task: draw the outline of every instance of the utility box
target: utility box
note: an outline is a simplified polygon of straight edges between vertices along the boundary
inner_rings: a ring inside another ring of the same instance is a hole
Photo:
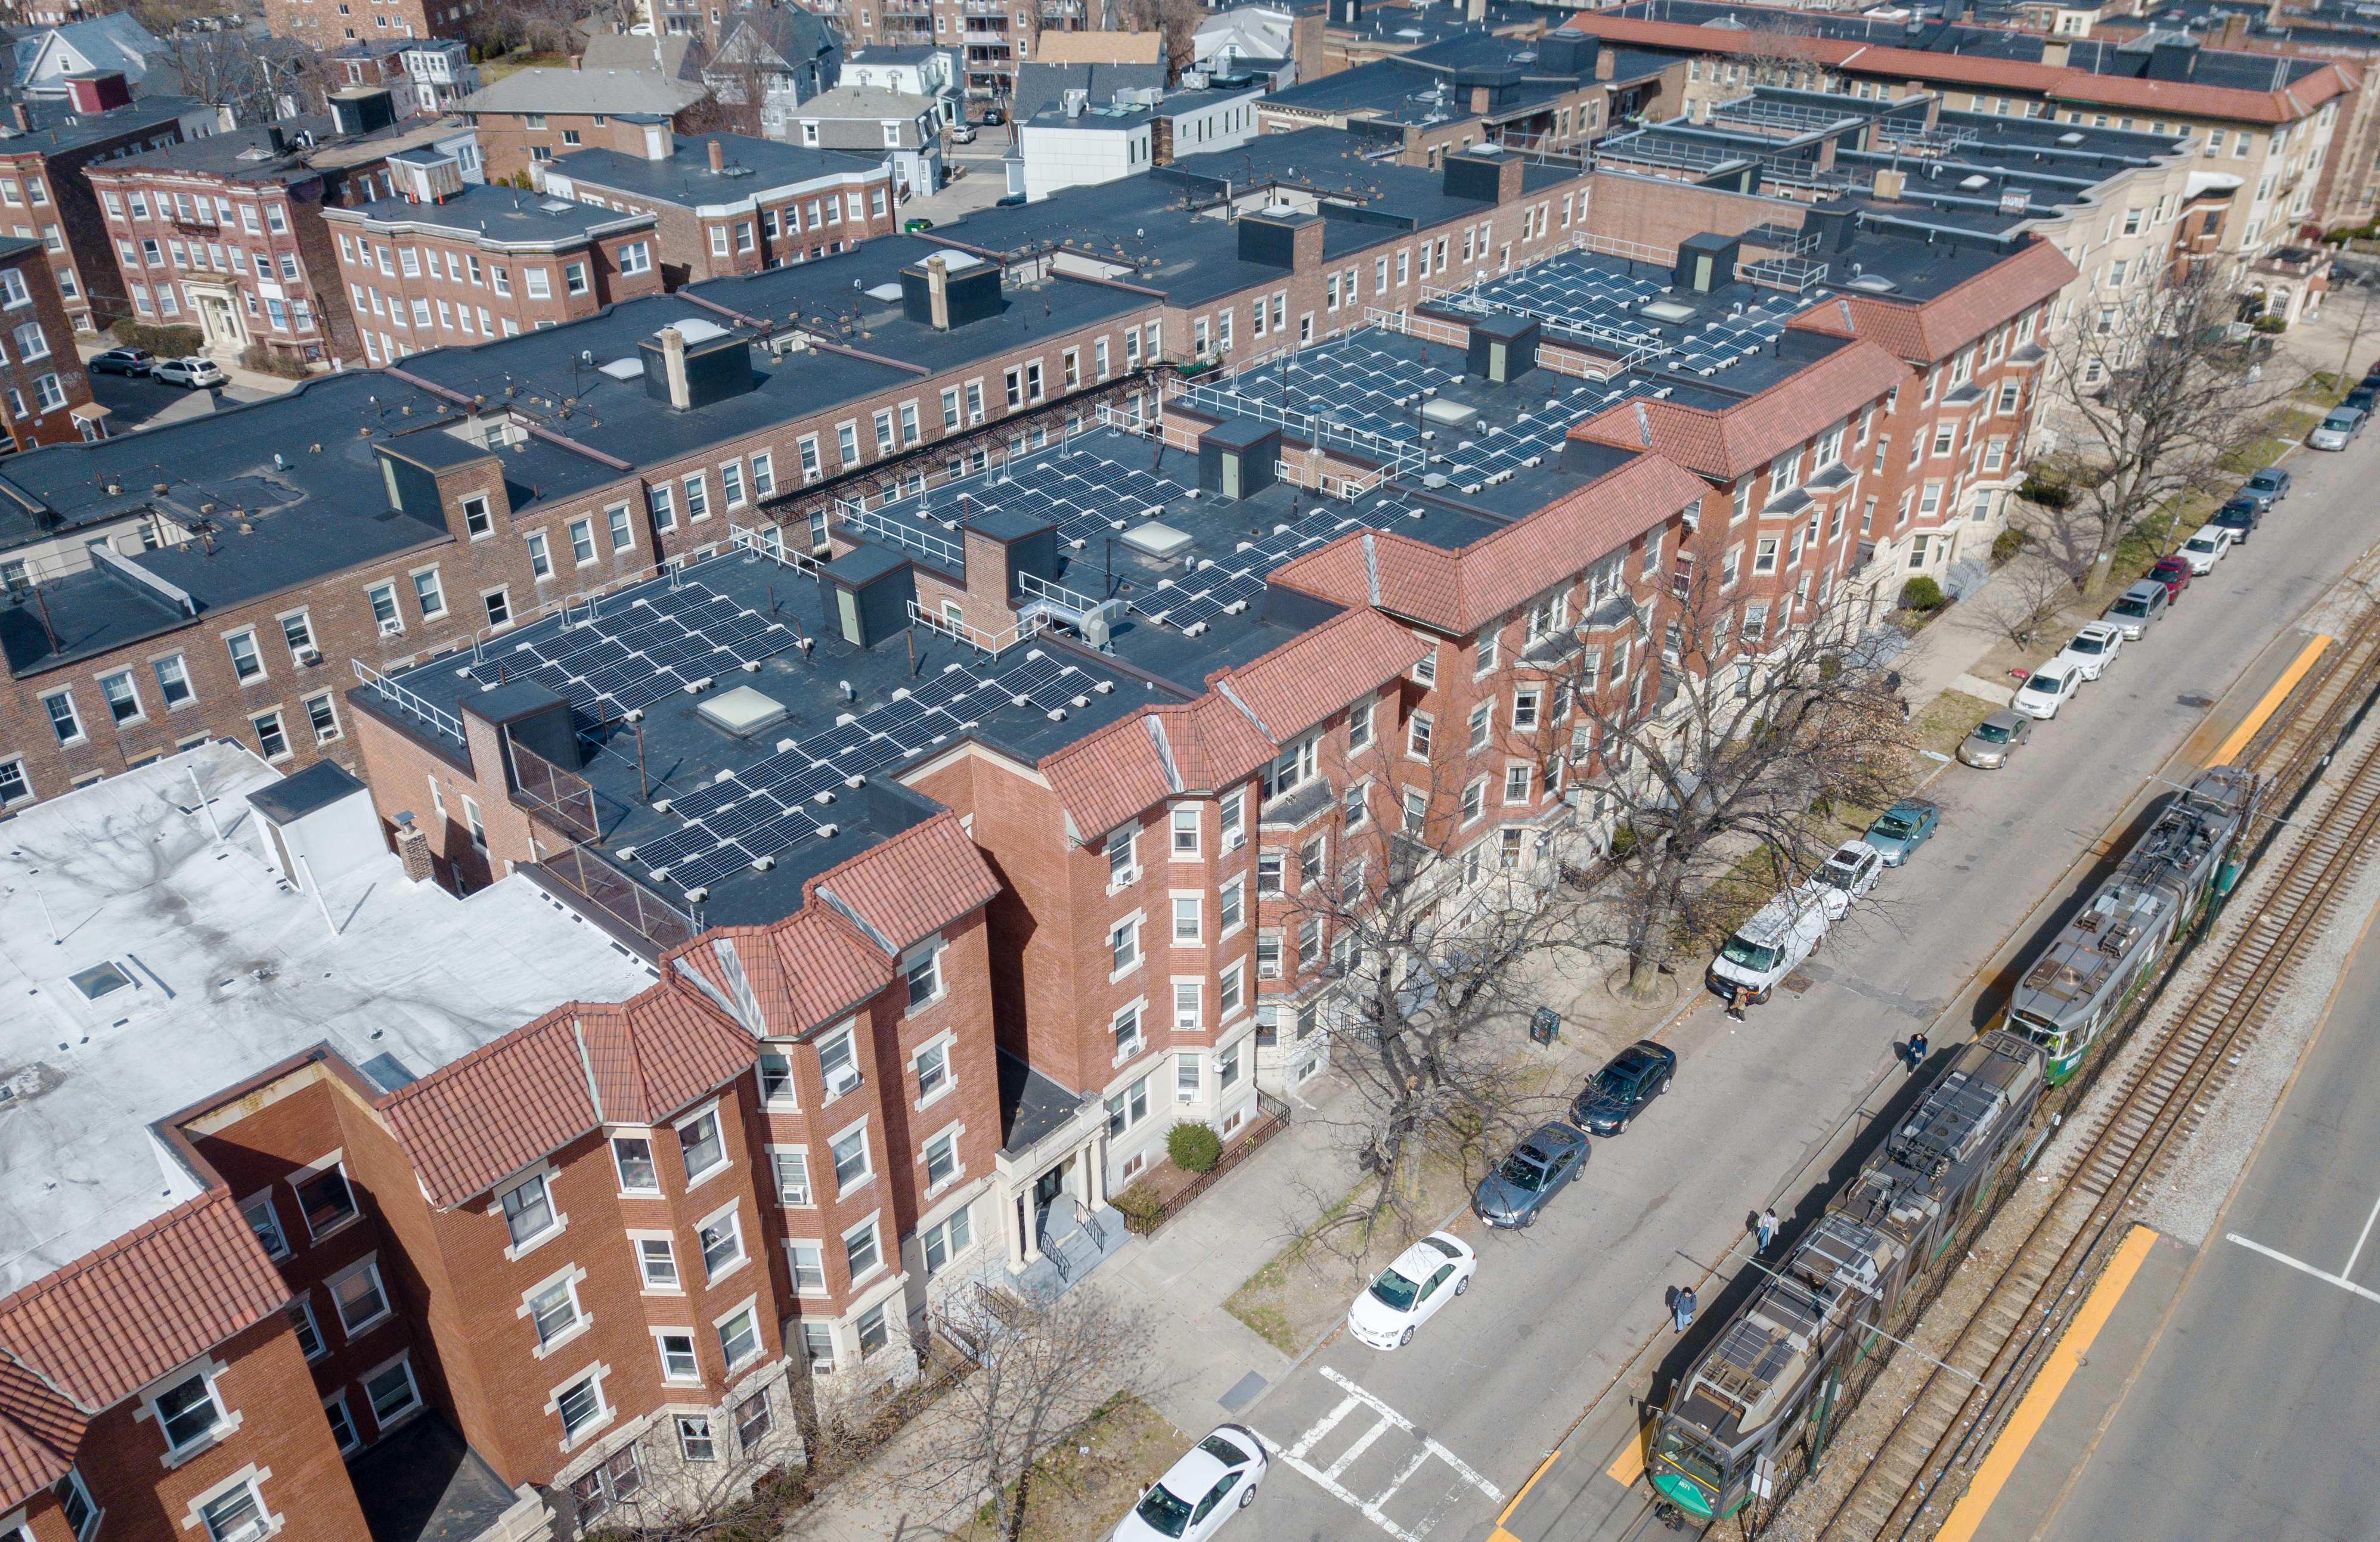
[[[1516,314],[1501,313],[1473,319],[1469,326],[1465,372],[1506,385],[1535,368],[1541,327],[1536,319]]]
[[[916,598],[914,572],[906,556],[887,548],[864,544],[822,569],[833,590],[837,628],[847,642],[864,650],[906,630],[909,625],[908,606]]]
[[[1244,499],[1257,494],[1275,483],[1281,454],[1281,431],[1278,426],[1249,419],[1228,419],[1201,434],[1199,451],[1199,488],[1226,498]]]

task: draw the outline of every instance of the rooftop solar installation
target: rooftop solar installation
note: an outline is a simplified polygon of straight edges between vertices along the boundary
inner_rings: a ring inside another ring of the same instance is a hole
[[[489,684],[521,678],[532,680],[566,698],[584,726],[617,717],[678,692],[695,693],[721,677],[795,647],[800,639],[791,627],[695,582],[686,581],[647,596],[593,601],[586,614],[557,632],[492,650],[468,668],[469,675]]]

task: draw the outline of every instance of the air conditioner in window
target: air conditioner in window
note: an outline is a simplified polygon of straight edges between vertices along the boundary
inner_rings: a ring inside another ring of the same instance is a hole
[[[401,636],[404,629],[402,620],[394,618],[382,621],[379,625],[379,635],[384,637]]]
[[[984,414],[980,411],[971,411],[968,415],[967,421],[970,426],[978,425],[984,421]]]
[[[1223,839],[1223,849],[1227,851],[1235,850],[1245,845],[1246,837],[1244,831],[1235,829],[1225,833]]]
[[[317,650],[309,648],[297,650],[294,656],[296,663],[300,667],[310,667],[319,664],[322,661],[322,656]]]
[[[1128,868],[1114,875],[1111,885],[1112,889],[1120,890],[1135,884],[1141,877],[1141,871],[1135,868]]]
[[[827,1086],[827,1095],[831,1099],[839,1097],[855,1089],[860,1085],[861,1077],[855,1069],[838,1074]]]

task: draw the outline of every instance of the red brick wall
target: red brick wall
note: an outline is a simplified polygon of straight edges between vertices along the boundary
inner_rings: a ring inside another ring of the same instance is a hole
[[[722,219],[698,219],[688,205],[648,203],[643,195],[573,174],[563,168],[578,200],[655,216],[658,223],[661,262],[668,287],[735,273],[747,273],[833,252],[899,229],[888,166],[864,177],[842,176],[804,186],[795,197],[772,197]],[[724,253],[714,245],[713,230],[723,232]],[[748,231],[749,249],[741,246]]]
[[[418,231],[395,232],[378,223],[335,220],[335,262],[342,294],[375,343],[365,357],[382,364],[433,346],[468,345],[589,316],[615,301],[662,292],[657,239],[650,227],[533,253],[506,252],[499,245]],[[645,246],[645,270],[633,275],[620,273],[621,249],[629,245]],[[526,274],[538,268],[547,274],[547,297],[532,297]],[[586,278],[584,293],[571,294],[566,274],[571,264],[580,264]],[[432,319],[427,331],[410,309],[416,297],[431,301]],[[419,272],[406,274],[398,252],[416,253]],[[401,315],[388,312],[389,304],[405,308]],[[503,272],[504,292],[497,287],[497,272]]]
[[[30,303],[26,307],[0,311],[0,329],[8,333],[6,365],[0,365],[0,390],[9,394],[7,431],[18,450],[76,441],[83,434],[71,410],[92,401],[88,380],[72,345],[74,330],[59,293],[51,262],[56,257],[37,247],[0,260],[0,265],[15,269],[22,278]],[[28,322],[38,322],[50,350],[46,357],[27,362],[14,332]],[[45,376],[53,379],[60,399],[54,407],[43,404],[41,382]]]
[[[424,0],[375,0],[352,6],[353,14],[341,12],[332,0],[263,0],[267,28],[273,36],[291,39],[324,52],[334,52],[346,42],[382,42],[408,36],[463,36],[456,9],[465,17],[474,14],[480,0],[454,0],[453,4],[428,5]]]
[[[47,225],[57,224],[67,250],[52,254],[53,269],[72,275],[74,295],[67,307],[79,327],[87,318],[98,329],[131,312],[120,288],[113,245],[95,194],[84,175],[85,166],[158,143],[178,143],[182,138],[177,120],[169,118],[53,154],[29,148],[0,152],[0,177],[16,181],[27,188],[28,205],[0,209],[0,223],[8,234],[44,235]],[[33,180],[41,182],[50,208],[30,201]]]

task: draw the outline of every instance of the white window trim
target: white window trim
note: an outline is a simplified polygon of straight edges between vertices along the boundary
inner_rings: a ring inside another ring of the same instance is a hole
[[[868,1115],[863,1113],[857,1120],[832,1133],[827,1141],[828,1175],[837,1177],[837,1192],[835,1197],[838,1203],[873,1182],[877,1174],[874,1165],[872,1147],[867,1138]],[[861,1135],[863,1155],[868,1163],[868,1169],[859,1179],[845,1186],[834,1171],[834,1146],[856,1132]],[[814,1194],[818,1185],[818,1174],[812,1173]]]
[[[206,1506],[243,1487],[250,1489],[266,1526],[261,1536],[268,1538],[281,1534],[286,1527],[286,1517],[272,1510],[263,1494],[263,1485],[273,1476],[271,1467],[250,1463],[188,1499],[180,1526],[202,1542],[209,1536],[201,1512]]]
[[[711,1272],[705,1258],[706,1288],[748,1266],[752,1257],[747,1232],[743,1222],[739,1198],[698,1219],[695,1224],[696,1246],[698,1257],[701,1255],[700,1232],[727,1218],[734,1217],[737,1247],[737,1257],[715,1273]],[[684,1271],[681,1266],[680,1278],[683,1284]]]
[[[539,1344],[530,1351],[534,1358],[543,1359],[591,1328],[594,1318],[580,1299],[577,1286],[589,1277],[584,1269],[575,1265],[566,1266],[531,1285],[520,1293],[520,1303],[516,1311],[516,1317],[529,1324],[535,1332],[531,1303],[533,1297],[559,1284],[567,1289],[575,1315],[574,1324],[551,1340]]]
[[[834,1293],[825,1281],[825,1255],[823,1240],[810,1237],[789,1237],[783,1240],[786,1252],[788,1279],[795,1281],[795,1294],[801,1298],[824,1298]],[[794,1260],[793,1250],[799,1245],[817,1249],[820,1258],[820,1285],[813,1290],[799,1285],[799,1272]]]
[[[920,1042],[910,1050],[908,1067],[913,1082],[917,1060],[928,1050],[940,1047],[943,1051],[943,1079],[941,1087],[930,1094],[912,1100],[913,1109],[921,1111],[954,1093],[957,1081],[954,1059],[952,1052],[955,1046],[956,1031],[946,1029]]]
[[[733,1169],[735,1164],[727,1148],[725,1122],[722,1120],[717,1123],[721,1157],[720,1161],[698,1176],[689,1176],[686,1186],[688,1194]],[[670,1127],[674,1134],[698,1123],[707,1115],[716,1117],[720,1105],[716,1099],[672,1122]],[[684,1147],[681,1142],[679,1149],[682,1163]]]
[[[929,957],[933,958],[935,969],[935,990],[927,999],[913,1005],[905,1005],[904,1016],[919,1014],[936,1007],[949,997],[951,987],[948,972],[941,966],[939,956],[948,946],[946,939],[939,933],[904,951],[899,961],[904,1002],[907,1001],[907,974],[920,962]]]
[[[183,1365],[142,1388],[138,1395],[140,1401],[133,1415],[135,1421],[148,1420],[155,1425],[164,1439],[163,1421],[157,1412],[156,1400],[161,1393],[183,1383],[192,1373],[205,1378],[208,1392],[217,1411],[217,1419],[209,1432],[178,1450],[168,1449],[160,1458],[162,1467],[173,1471],[202,1452],[213,1449],[237,1431],[244,1422],[244,1412],[228,1408],[216,1388],[227,1367],[225,1363],[211,1356],[202,1360]]]
[[[327,1277],[322,1281],[334,1303],[334,1316],[340,1317],[344,1342],[351,1343],[395,1317],[393,1300],[384,1276],[376,1269],[377,1251],[375,1250]],[[372,1271],[374,1283],[381,1299],[381,1312],[350,1329],[337,1308],[338,1297],[335,1286],[369,1269]]]
[[[1204,949],[1208,945],[1204,908],[1205,891],[1201,889],[1178,889],[1168,892],[1169,929],[1166,941],[1170,947]],[[1196,935],[1185,940],[1179,936],[1179,921],[1174,903],[1185,899],[1192,901],[1196,906]]]
[[[1111,920],[1102,935],[1102,945],[1111,961],[1113,954],[1113,939],[1116,932],[1129,926],[1134,931],[1134,955],[1132,963],[1119,969],[1111,969],[1108,977],[1111,983],[1115,983],[1140,970],[1147,963],[1148,952],[1145,938],[1142,933],[1146,919],[1144,911],[1137,908]]]
[[[603,1383],[613,1369],[599,1359],[552,1387],[540,1411],[556,1416],[559,1422],[559,1398],[580,1381],[591,1380],[602,1413],[575,1436],[565,1431],[558,1449],[565,1453],[581,1446],[617,1420],[619,1410],[604,1393]]]
[[[675,1233],[666,1229],[629,1229],[624,1233],[630,1245],[631,1257],[640,1287],[639,1294],[659,1297],[679,1297],[686,1294],[683,1269],[678,1260]],[[658,1286],[651,1283],[645,1271],[641,1244],[646,1241],[662,1241],[670,1244],[673,1267],[676,1271],[678,1283],[674,1286]]]
[[[362,1391],[366,1412],[371,1412],[374,1423],[383,1435],[408,1423],[428,1411],[431,1405],[422,1392],[419,1377],[410,1367],[410,1346],[371,1367],[356,1379],[358,1390]],[[403,1365],[413,1386],[415,1400],[413,1407],[389,1423],[382,1424],[376,1412],[370,1411],[369,1383],[388,1370]]]
[[[766,1359],[767,1350],[759,1297],[755,1293],[712,1318],[713,1342],[721,1344],[724,1360],[724,1342],[720,1331],[725,1322],[743,1313],[748,1312],[752,1318],[755,1346],[752,1354],[743,1361],[725,1366],[726,1374],[733,1377]]]
[[[286,1175],[284,1180],[298,1202],[301,1219],[307,1224],[310,1243],[319,1243],[335,1235],[362,1220],[361,1203],[357,1201],[353,1184],[344,1173],[344,1150],[343,1147],[317,1159],[308,1165]],[[343,1181],[346,1182],[351,1206],[349,1215],[320,1232],[314,1232],[310,1218],[306,1218],[302,1197],[298,1193],[300,1184],[334,1167],[340,1168]]]
[[[1148,1050],[1150,1037],[1147,1025],[1148,1002],[1145,995],[1120,1005],[1111,1012],[1108,1032],[1112,1044],[1114,1025],[1128,1014],[1134,1016],[1135,1030],[1134,1042],[1129,1046],[1113,1050],[1111,1066],[1122,1067],[1135,1060]]]
[[[691,1326],[663,1325],[649,1325],[648,1331],[653,1342],[656,1362],[661,1367],[660,1382],[664,1386],[698,1387],[704,1384],[699,1360],[699,1350],[693,1347],[698,1342],[698,1335]],[[691,1378],[676,1377],[669,1374],[667,1355],[661,1342],[664,1335],[684,1336],[695,1356],[695,1372]]]
[[[841,1229],[837,1235],[838,1243],[842,1245],[846,1262],[849,1255],[848,1240],[851,1235],[862,1230],[871,1231],[875,1237],[877,1262],[867,1273],[853,1277],[849,1283],[854,1290],[864,1281],[872,1279],[889,1268],[880,1223],[881,1213],[880,1209],[869,1213],[859,1220]],[[856,1302],[851,1316],[855,1317],[863,1308]]]
[[[1179,803],[1169,806],[1167,820],[1169,860],[1182,863],[1201,862],[1205,861],[1203,813],[1200,805],[1194,803]],[[1184,851],[1174,846],[1174,820],[1177,815],[1185,812],[1191,816],[1195,843],[1190,850]]]
[[[554,1186],[555,1171],[549,1157],[540,1159],[530,1166],[513,1174],[494,1186],[486,1213],[504,1224],[504,1196],[534,1180],[543,1180],[546,1204],[552,1219],[548,1227],[522,1244],[508,1243],[503,1253],[507,1261],[516,1261],[567,1231],[568,1216],[557,1207]],[[605,1137],[606,1154],[610,1155],[609,1135]]]
[[[954,1122],[930,1132],[920,1141],[913,1165],[924,1173],[927,1166],[927,1148],[936,1141],[947,1136],[952,1142],[953,1168],[950,1176],[939,1183],[931,1183],[929,1174],[929,1185],[921,1189],[921,1196],[929,1197],[940,1196],[965,1180],[967,1168],[960,1150],[960,1142],[968,1129],[964,1122]]]

